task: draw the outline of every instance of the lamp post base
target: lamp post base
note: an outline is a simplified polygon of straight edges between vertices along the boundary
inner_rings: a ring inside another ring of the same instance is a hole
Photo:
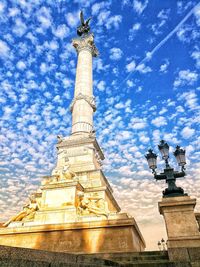
[[[184,196],[188,196],[188,194],[184,193],[184,190],[180,187],[176,187],[174,188],[166,188],[163,192],[163,198],[176,197]]]

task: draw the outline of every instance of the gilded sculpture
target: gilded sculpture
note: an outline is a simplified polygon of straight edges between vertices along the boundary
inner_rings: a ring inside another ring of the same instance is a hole
[[[63,168],[59,170],[60,169],[55,169],[53,173],[53,175],[49,176],[44,176],[43,178],[42,185],[54,184],[55,183],[62,182],[66,180],[74,180],[76,177],[76,173],[70,169],[70,165],[68,164],[66,164]]]
[[[14,222],[25,221],[33,220],[36,212],[40,207],[40,203],[38,199],[33,195],[30,198],[30,203],[29,203],[24,206],[22,211],[21,211],[16,215],[12,217],[6,222],[2,225],[5,227],[7,227],[10,223]]]
[[[70,169],[70,165],[69,164],[64,166],[62,171],[60,175],[60,179],[63,180],[71,180],[75,178],[76,176],[75,172],[74,172]]]
[[[98,215],[102,215],[108,217],[108,212],[106,204],[107,204],[103,198],[95,197],[87,197],[86,195],[82,194],[80,195],[79,196],[79,200],[78,211],[79,215],[83,215],[94,214],[98,216]]]

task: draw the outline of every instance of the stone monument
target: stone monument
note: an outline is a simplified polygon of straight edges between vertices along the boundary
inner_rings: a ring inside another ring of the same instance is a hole
[[[104,155],[96,139],[93,127],[93,114],[96,109],[93,93],[92,62],[94,57],[98,56],[98,51],[94,43],[94,35],[90,32],[89,19],[85,22],[81,11],[81,25],[77,28],[77,33],[80,37],[73,39],[72,43],[77,52],[78,56],[74,96],[70,107],[72,114],[72,131],[70,136],[66,137],[58,136],[57,151],[57,163],[50,176],[43,177],[39,190],[35,193],[31,195],[30,200],[17,215],[4,223],[4,228],[0,228],[0,244],[9,246],[22,247],[53,251],[81,253],[122,252],[142,251],[145,247],[145,242],[134,219],[126,214],[120,212],[120,208],[112,194],[112,189],[101,168],[102,162]]]

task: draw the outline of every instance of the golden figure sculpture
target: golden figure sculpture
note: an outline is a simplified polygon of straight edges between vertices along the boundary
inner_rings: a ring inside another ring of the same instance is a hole
[[[104,199],[96,197],[87,197],[83,195],[82,194],[79,198],[78,213],[81,215],[94,214],[98,216],[99,215],[103,215],[107,217],[108,217],[108,211],[107,213],[106,203]]]
[[[70,165],[65,165],[63,168],[63,169],[60,175],[60,180],[72,180],[75,176],[76,178],[76,174],[71,170],[70,169]]]
[[[12,217],[6,222],[2,225],[5,227],[7,227],[11,222],[22,221],[26,221],[34,219],[35,213],[39,208],[40,205],[36,198],[33,196],[31,196],[30,199],[30,203],[24,206],[22,211],[21,211],[16,215]]]
[[[74,172],[70,169],[70,165],[68,164],[66,165],[60,170],[54,170],[53,175],[49,176],[44,176],[43,178],[42,185],[44,186],[49,184],[53,184],[59,182],[63,180],[73,180],[76,176],[75,172]]]

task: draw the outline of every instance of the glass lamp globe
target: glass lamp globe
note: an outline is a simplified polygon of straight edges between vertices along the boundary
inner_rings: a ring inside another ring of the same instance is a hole
[[[157,155],[154,153],[153,153],[152,149],[149,149],[147,154],[145,156],[146,158],[150,169],[155,170],[157,167]]]
[[[179,166],[184,166],[186,163],[185,151],[186,152],[185,150],[180,148],[180,146],[177,146],[176,149],[173,154],[174,154],[175,157]]]
[[[159,145],[158,146],[158,147],[163,159],[165,160],[169,158],[169,145],[163,140],[161,140]]]

